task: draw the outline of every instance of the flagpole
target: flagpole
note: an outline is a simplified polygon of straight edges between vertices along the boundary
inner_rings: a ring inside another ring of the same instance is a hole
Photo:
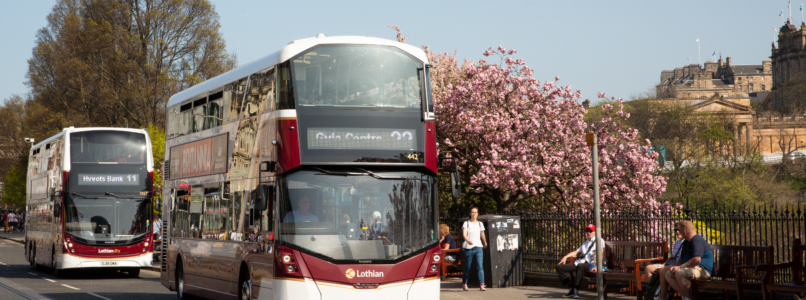
[[[698,45],[698,65],[702,64],[701,63],[700,45],[699,39],[698,37],[697,41]]]

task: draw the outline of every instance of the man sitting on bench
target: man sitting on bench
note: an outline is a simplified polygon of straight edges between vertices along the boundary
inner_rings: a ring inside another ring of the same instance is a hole
[[[674,267],[670,268],[664,275],[668,284],[674,289],[679,292],[684,300],[691,300],[690,289],[692,280],[708,280],[713,269],[713,253],[709,244],[704,238],[697,234],[695,227],[691,221],[685,220],[677,223],[676,227],[685,240],[682,245],[682,250],[681,257]],[[660,298],[665,300],[666,293],[662,292]]]
[[[584,229],[588,238],[578,249],[569,253],[562,258],[556,267],[559,278],[562,283],[569,286],[569,292],[562,297],[569,298],[579,299],[578,288],[586,271],[596,272],[595,257],[595,226],[591,224]],[[572,257],[576,257],[574,265],[566,264],[566,260]],[[601,240],[601,249],[605,249],[605,243]]]

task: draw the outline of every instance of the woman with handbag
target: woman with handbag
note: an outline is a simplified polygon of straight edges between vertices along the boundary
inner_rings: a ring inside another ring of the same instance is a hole
[[[464,222],[462,228],[462,233],[464,240],[463,244],[464,266],[462,285],[464,291],[469,291],[467,284],[471,265],[475,264],[480,284],[480,291],[486,291],[484,280],[483,261],[483,249],[487,247],[486,236],[482,233],[485,229],[483,223],[477,220],[479,210],[475,207],[471,207],[470,212],[470,220]]]

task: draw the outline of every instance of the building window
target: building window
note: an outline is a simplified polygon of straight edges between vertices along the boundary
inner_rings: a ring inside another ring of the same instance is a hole
[[[753,77],[748,77],[748,78],[751,82],[753,79]]]
[[[762,76],[761,78],[762,82],[764,80],[764,76]]]
[[[766,91],[766,85],[763,85],[762,83],[761,89],[762,91]]]
[[[738,79],[736,80],[741,81],[742,78],[741,77],[737,77]]]
[[[749,87],[748,92],[753,92],[754,90],[754,86],[753,84],[749,84]]]
[[[738,87],[738,92],[742,92],[742,87],[740,84]]]

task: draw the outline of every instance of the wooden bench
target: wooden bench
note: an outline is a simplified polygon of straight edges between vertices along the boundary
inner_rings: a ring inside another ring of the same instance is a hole
[[[776,299],[776,291],[799,293],[806,293],[806,282],[804,282],[804,252],[806,252],[806,245],[801,244],[800,239],[795,238],[792,242],[792,261],[778,264],[761,264],[757,266],[757,269],[762,272],[762,292],[764,300]],[[787,282],[779,283],[774,283],[774,275],[776,271],[784,270],[789,268],[791,276]]]
[[[461,263],[460,256],[461,247],[459,247],[460,243],[460,237],[454,237],[455,243],[456,241],[457,248],[448,250],[441,249],[442,253],[441,276],[441,281],[445,281],[448,275],[455,276],[462,276],[462,271],[450,273],[447,272],[449,266],[456,266],[461,268]],[[457,258],[455,262],[451,263],[447,262],[444,258],[445,258],[447,254],[454,254]]]
[[[637,281],[644,280],[648,280],[644,274],[646,262],[657,261],[665,261],[668,257],[668,242],[642,242],[620,241],[605,241],[605,256],[607,271],[603,272],[604,284],[603,290],[606,299],[608,294],[607,285],[607,279],[628,281],[628,287],[626,291],[631,295],[636,295],[636,286],[640,289],[640,283],[636,284]],[[591,278],[596,278],[597,273],[588,271],[584,276]],[[639,300],[642,293],[639,292]],[[571,258],[572,263],[575,258]]]
[[[761,274],[756,269],[756,264],[773,264],[773,259],[774,251],[772,246],[741,246],[711,245],[714,261],[714,265],[710,280],[692,280],[691,289],[691,293],[692,299],[696,300],[700,298],[699,290],[703,288],[719,289],[723,290],[723,299],[727,300],[729,296],[729,290],[736,290],[739,300],[744,300],[744,290],[751,289],[761,290]]]

